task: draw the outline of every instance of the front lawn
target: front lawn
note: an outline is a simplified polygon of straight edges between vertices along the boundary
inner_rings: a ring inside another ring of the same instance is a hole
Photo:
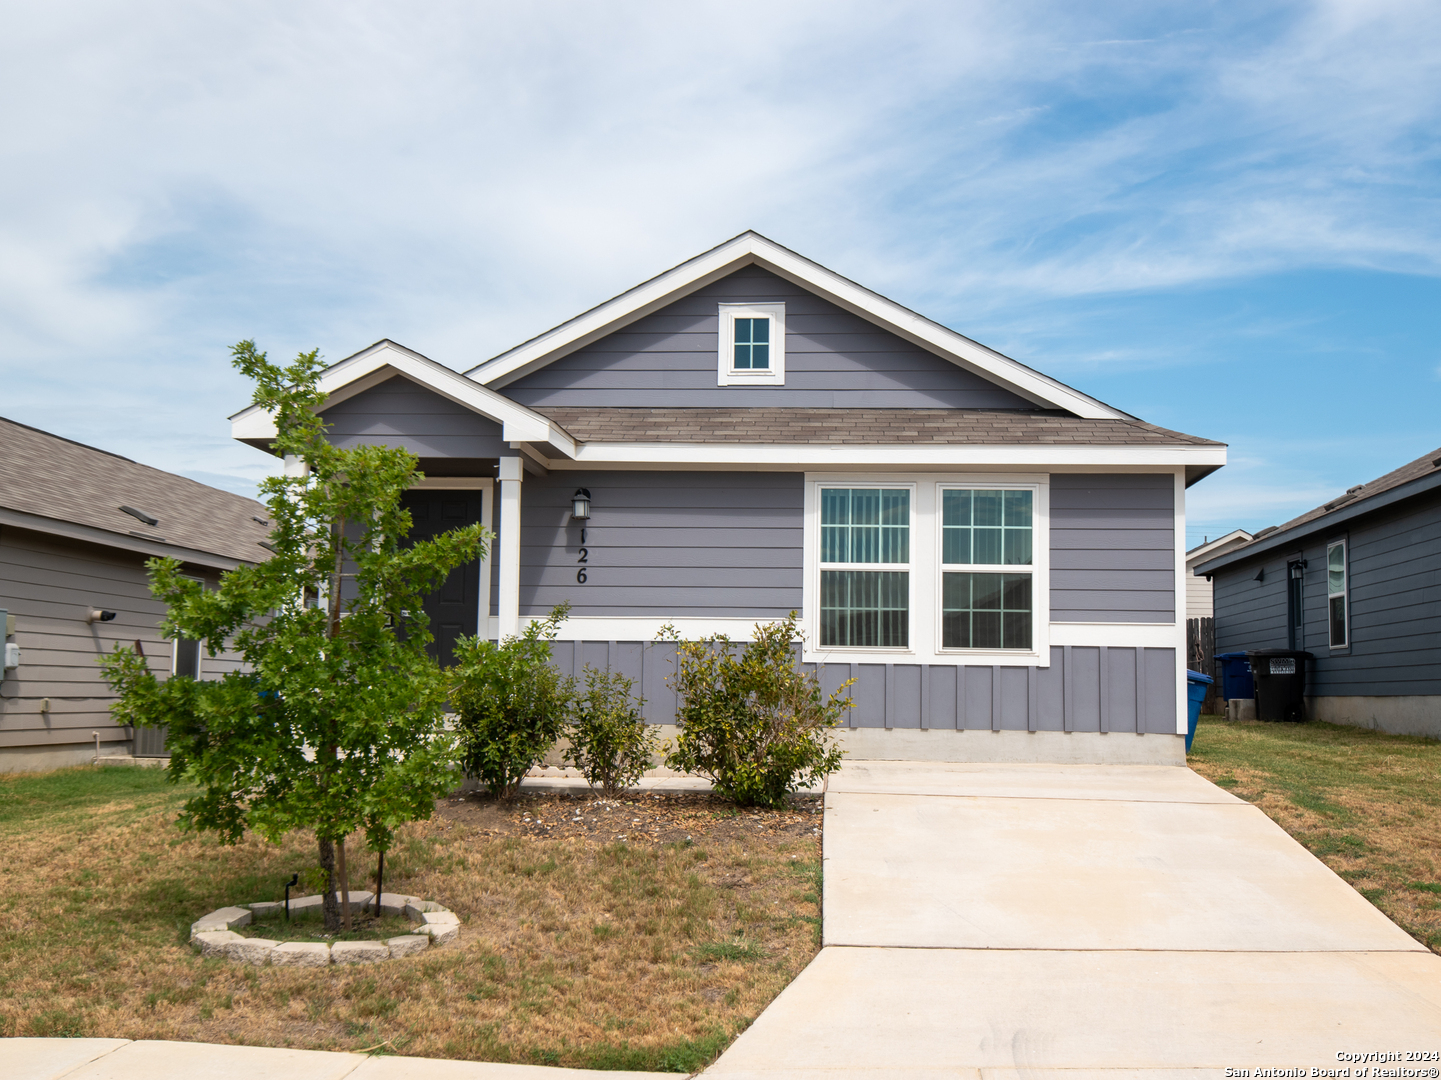
[[[1198,773],[1256,805],[1405,930],[1434,951],[1441,952],[1441,742],[1317,722],[1302,723],[1229,722],[1213,717],[1202,717],[1188,762]]]
[[[434,820],[407,826],[386,861],[385,889],[439,900],[463,919],[460,940],[413,957],[365,967],[257,968],[200,958],[188,944],[189,923],[221,905],[281,898],[283,881],[315,864],[314,841],[298,834],[277,847],[250,836],[235,848],[177,831],[171,823],[185,792],[167,784],[160,770],[113,767],[0,777],[0,847],[7,863],[0,898],[0,1036],[94,1036],[205,1041],[326,1049],[382,1048],[407,1055],[613,1068],[692,1071],[709,1062],[808,963],[819,947],[820,799],[800,797],[785,811],[738,810],[708,794],[633,795],[614,800],[524,795],[509,807],[468,799],[443,801]],[[352,889],[372,889],[374,862],[351,841]]]

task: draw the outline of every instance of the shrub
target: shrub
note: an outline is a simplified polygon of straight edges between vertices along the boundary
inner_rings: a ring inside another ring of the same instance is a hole
[[[783,622],[757,625],[753,640],[740,646],[721,634],[697,641],[679,641],[673,684],[678,692],[677,722],[679,727],[676,749],[666,758],[669,767],[710,777],[717,792],[743,805],[781,806],[788,791],[811,786],[840,766],[843,753],[827,734],[851,703],[845,692],[851,681],[826,698],[815,675],[795,668],[795,646],[803,640],[794,611]]]
[[[528,769],[541,762],[558,739],[575,694],[575,680],[551,666],[551,645],[570,607],[562,603],[547,618],[530,624],[521,635],[508,637],[499,644],[473,637],[457,642],[451,705],[457,714],[462,735],[462,763],[467,775],[484,781],[492,794],[504,798],[513,797]]]
[[[643,700],[631,697],[632,681],[619,673],[587,666],[584,671],[585,693],[577,699],[574,715],[567,729],[570,744],[563,759],[580,770],[592,787],[600,786],[605,795],[613,797],[625,787],[637,782],[648,767],[657,746],[656,734],[641,716]]]

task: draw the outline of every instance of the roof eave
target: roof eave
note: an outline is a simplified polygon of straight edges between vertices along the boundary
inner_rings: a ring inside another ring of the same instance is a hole
[[[1195,573],[1210,574],[1258,556],[1266,555],[1316,533],[1330,530],[1373,512],[1441,488],[1441,471],[1408,482],[1356,501],[1290,528],[1272,533],[1196,566]]]
[[[234,569],[243,564],[261,562],[261,557],[249,560],[151,538],[117,533],[95,527],[6,508],[0,508],[0,524],[132,552],[153,557],[169,557],[188,563],[224,570]]]

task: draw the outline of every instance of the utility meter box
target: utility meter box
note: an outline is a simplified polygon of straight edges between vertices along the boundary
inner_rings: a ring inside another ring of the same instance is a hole
[[[12,640],[15,632],[15,617],[3,609],[0,609],[0,627],[3,627],[3,666],[0,666],[0,678],[7,676],[12,669],[19,667],[21,660],[19,646]]]

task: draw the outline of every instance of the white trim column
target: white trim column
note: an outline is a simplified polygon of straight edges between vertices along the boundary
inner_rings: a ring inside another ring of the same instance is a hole
[[[1175,626],[1177,681],[1177,735],[1187,735],[1189,702],[1187,671],[1189,659],[1187,654],[1186,565],[1186,485],[1185,468],[1175,470],[1174,487],[1175,610]]]
[[[500,499],[498,619],[498,638],[519,634],[519,606],[521,487],[523,471],[522,459],[518,455],[513,457],[501,457],[499,461]]]

